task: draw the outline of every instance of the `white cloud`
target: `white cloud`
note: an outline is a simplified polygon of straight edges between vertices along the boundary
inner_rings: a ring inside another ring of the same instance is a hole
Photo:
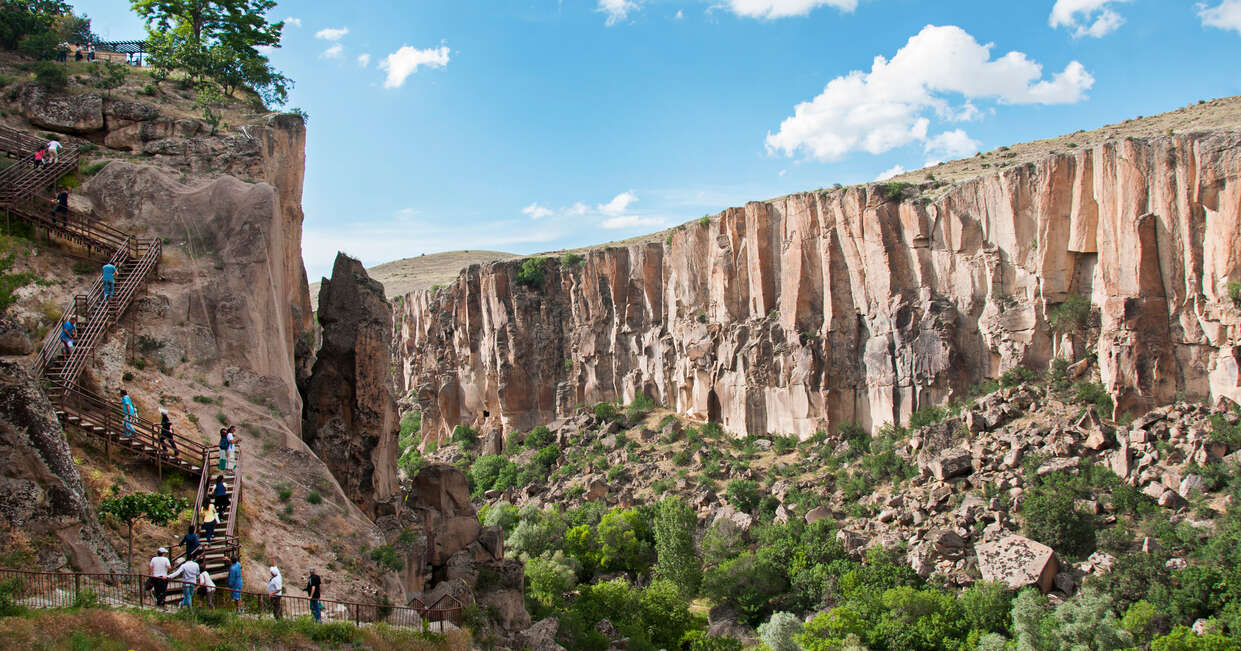
[[[379,63],[379,67],[387,72],[384,88],[397,88],[402,86],[409,75],[413,74],[420,66],[439,68],[445,67],[449,62],[449,48],[445,46],[433,49],[419,49],[406,45],[388,55]]]
[[[371,58],[370,54],[364,53],[357,56],[356,61],[360,67],[368,67],[370,62]]]
[[[598,0],[597,11],[607,14],[606,25],[611,26],[628,19],[630,12],[635,12],[640,9],[639,1],[633,0]]]
[[[1010,104],[1053,104],[1080,102],[1095,80],[1080,63],[1073,61],[1062,71],[1044,80],[1042,66],[1019,51],[991,59],[992,44],[981,45],[961,27],[928,25],[910,39],[890,60],[876,55],[870,72],[854,71],[830,81],[820,95],[795,107],[794,114],[783,121],[778,132],[766,136],[767,150],[791,156],[800,151],[818,160],[838,160],[854,150],[878,154],[912,142],[925,140],[931,122],[924,114],[931,109],[942,115],[972,117],[978,112],[968,100],[987,98]],[[966,107],[953,111],[945,94],[961,94],[967,99]]]
[[[571,207],[566,210],[566,214],[574,216],[582,216],[588,214],[590,210],[589,206],[584,203],[579,201],[574,203]]]
[[[617,216],[605,220],[600,224],[602,228],[609,229],[620,229],[644,227],[658,227],[664,225],[664,220],[659,218],[652,217],[630,216]]]
[[[325,28],[318,31],[315,35],[316,38],[329,41],[338,41],[350,32],[346,26],[341,28]]]
[[[320,56],[323,58],[339,58],[343,52],[343,45],[339,43],[336,43],[322,52]]]
[[[1204,3],[1198,3],[1198,13],[1204,26],[1236,31],[1241,34],[1241,0],[1224,0],[1218,5],[1210,8]]]
[[[300,18],[292,17],[286,17],[283,21],[286,25],[294,27],[301,28],[302,26],[302,21]]]
[[[786,175],[787,171],[786,169],[781,169],[778,174],[778,176],[782,177]]]
[[[927,140],[924,149],[927,154],[935,155],[941,158],[952,159],[962,158],[977,153],[981,144],[980,142],[969,137],[965,131],[961,129],[941,133]],[[938,162],[933,163],[929,162],[928,166]]]
[[[683,10],[678,10],[674,16],[674,19],[679,20],[683,19],[684,18],[684,14]]]
[[[1049,16],[1050,27],[1063,27],[1072,29],[1072,36],[1077,39],[1086,36],[1099,38],[1115,31],[1124,23],[1124,18],[1107,5],[1124,2],[1129,0],[1057,0]]]
[[[597,207],[598,212],[611,216],[619,216],[627,210],[629,205],[637,201],[638,197],[631,191],[626,191],[615,196],[611,201],[606,204],[602,204]]]
[[[906,170],[901,165],[897,164],[881,173],[875,180],[877,182],[884,181],[903,174]]]
[[[522,213],[536,220],[555,214],[552,210],[540,205],[536,202],[534,202],[522,209]]]
[[[729,10],[739,16],[755,18],[771,19],[804,15],[821,6],[830,6],[846,12],[852,12],[858,5],[858,0],[727,0],[726,5]]]

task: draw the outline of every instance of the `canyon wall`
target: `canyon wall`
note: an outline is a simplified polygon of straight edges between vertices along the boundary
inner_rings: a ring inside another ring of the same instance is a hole
[[[897,199],[875,184],[799,194],[735,208],[673,232],[667,241],[592,250],[579,266],[548,259],[540,288],[517,283],[521,261],[471,266],[446,288],[411,293],[397,306],[395,326],[400,379],[423,411],[423,431],[442,438],[458,423],[522,430],[599,401],[630,400],[640,392],[677,411],[720,422],[733,433],[811,433],[853,421],[868,428],[905,419],[913,410],[962,396],[971,386],[1018,365],[1044,369],[1056,356],[1090,360],[1121,413],[1170,400],[1179,393],[1241,401],[1240,311],[1228,287],[1241,278],[1241,133],[1222,131],[1156,138],[1117,140],[937,189],[929,183]],[[1089,298],[1094,326],[1060,334],[1049,326],[1048,315],[1075,293]]]

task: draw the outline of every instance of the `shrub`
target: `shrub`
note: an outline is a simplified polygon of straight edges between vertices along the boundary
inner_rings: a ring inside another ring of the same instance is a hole
[[[1084,295],[1074,294],[1051,310],[1048,315],[1048,322],[1052,329],[1061,334],[1082,334],[1089,325],[1091,310],[1090,300]]]
[[[772,598],[785,591],[787,586],[781,571],[771,560],[760,558],[753,553],[747,551],[708,570],[703,577],[703,592],[718,602],[727,602],[735,605],[750,625],[756,625],[766,619]]]
[[[545,280],[544,273],[544,268],[545,258],[541,257],[535,257],[525,260],[519,269],[516,278],[517,284],[536,289],[542,287]]]
[[[471,448],[478,442],[478,434],[477,430],[466,425],[457,425],[454,429],[451,436],[450,442],[459,444],[464,448]]]
[[[944,420],[948,415],[947,410],[941,407],[931,405],[922,408],[914,412],[910,416],[908,426],[910,430],[936,424]]]
[[[655,407],[655,401],[644,393],[637,393],[626,411],[627,418],[631,421],[652,411]]]
[[[912,183],[900,182],[888,182],[878,186],[878,192],[888,200],[900,200],[906,195],[907,191],[913,187]]]
[[[584,263],[584,257],[580,254],[569,252],[571,253],[565,253],[560,259],[561,266],[570,268],[578,266]]]
[[[540,425],[533,428],[524,441],[523,446],[530,449],[541,449],[554,442],[554,436],[550,430],[545,426]]]
[[[708,227],[710,224],[710,215],[703,215],[698,221],[699,225],[703,227]]]
[[[1094,550],[1096,541],[1096,523],[1093,515],[1079,508],[1072,493],[1060,488],[1044,492],[1041,488],[1038,493],[1026,499],[1022,506],[1022,514],[1025,520],[1024,534],[1033,539],[1050,546],[1059,553],[1071,558],[1086,556]]]
[[[285,483],[277,484],[277,495],[280,501],[285,502],[289,501],[293,493],[293,487],[289,484]]]
[[[322,503],[323,499],[321,494],[319,490],[315,489],[309,492],[306,497],[307,502],[313,505],[317,505]]]
[[[370,556],[371,560],[377,563],[380,567],[395,571],[400,571],[404,569],[404,563],[397,552],[392,545],[386,544],[375,548],[371,551]]]
[[[66,67],[50,61],[38,61],[34,66],[35,78],[38,83],[54,89],[63,89],[68,83],[68,75]]]
[[[1000,376],[999,381],[1000,385],[1005,388],[1011,388],[1034,382],[1038,380],[1038,374],[1030,369],[1021,366],[1017,366],[1006,371]]]
[[[1113,410],[1113,402],[1110,396],[1101,384],[1082,381],[1073,386],[1075,401],[1082,403],[1095,405],[1096,409],[1101,417],[1110,417]]]
[[[737,479],[729,482],[725,491],[725,496],[729,504],[746,513],[753,513],[759,505],[760,499],[757,485],[754,481]]]
[[[603,421],[609,422],[617,420],[619,416],[619,410],[615,404],[606,402],[600,402],[594,406],[593,412],[596,417]]]
[[[493,488],[507,480],[509,475],[513,476],[511,481],[515,481],[516,467],[505,457],[498,455],[482,455],[475,460],[470,469],[470,476],[474,484],[475,492],[479,494]],[[504,485],[501,490],[508,487]]]
[[[1059,391],[1067,390],[1070,386],[1071,382],[1068,369],[1070,365],[1069,360],[1062,357],[1057,357],[1052,363],[1047,377],[1049,385],[1052,389]]]
[[[88,177],[93,176],[103,169],[111,161],[98,161],[85,165],[82,170],[82,174]]]
[[[1241,282],[1229,282],[1227,286],[1228,296],[1235,305],[1241,305]]]
[[[776,612],[771,616],[770,620],[758,628],[758,634],[763,643],[773,651],[800,651],[801,647],[793,638],[801,633],[803,629],[802,621],[796,615],[786,612]]]

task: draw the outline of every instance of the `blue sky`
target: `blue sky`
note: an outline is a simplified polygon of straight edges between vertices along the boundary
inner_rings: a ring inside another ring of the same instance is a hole
[[[742,203],[825,186],[871,181],[892,169],[916,169],[926,163],[1177,108],[1200,99],[1241,94],[1241,0],[708,0],[424,0],[401,2],[284,0],[270,17],[287,19],[283,47],[271,53],[274,64],[297,81],[290,103],[310,113],[305,192],[304,256],[311,281],[328,272],[337,248],[373,263],[460,248],[530,253],[631,237]],[[78,0],[104,38],[136,38],[143,27],[122,0]]]

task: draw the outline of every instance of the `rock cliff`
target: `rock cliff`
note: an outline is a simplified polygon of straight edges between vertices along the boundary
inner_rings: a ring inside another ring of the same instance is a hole
[[[88,572],[115,572],[124,570],[124,565],[103,534],[87,499],[75,461],[49,401],[21,362],[0,359],[0,533],[5,537],[0,546],[8,564],[21,563],[29,569],[52,571],[67,569]]]
[[[423,431],[443,439],[459,423],[500,425],[507,432],[551,420],[583,404],[631,398],[641,392],[680,412],[721,422],[731,432],[808,434],[854,421],[869,428],[962,395],[970,386],[1019,365],[1045,368],[1056,356],[1090,360],[1121,413],[1169,401],[1179,393],[1241,400],[1240,311],[1228,287],[1241,279],[1241,133],[1223,131],[1119,140],[1009,168],[943,188],[869,185],[791,195],[734,209],[675,231],[666,241],[590,251],[582,265],[546,261],[541,287],[518,284],[520,261],[471,266],[447,289],[412,292],[400,303],[395,322],[401,381],[423,410]],[[1089,300],[1092,327],[1052,329],[1048,317],[1076,294]]]
[[[359,261],[338,253],[331,278],[322,280],[317,314],[323,338],[309,379],[305,382],[302,436],[307,445],[324,461],[351,500],[372,517],[394,513],[397,487],[395,454],[400,421],[391,379],[391,334],[392,312],[380,283],[370,279]]]

